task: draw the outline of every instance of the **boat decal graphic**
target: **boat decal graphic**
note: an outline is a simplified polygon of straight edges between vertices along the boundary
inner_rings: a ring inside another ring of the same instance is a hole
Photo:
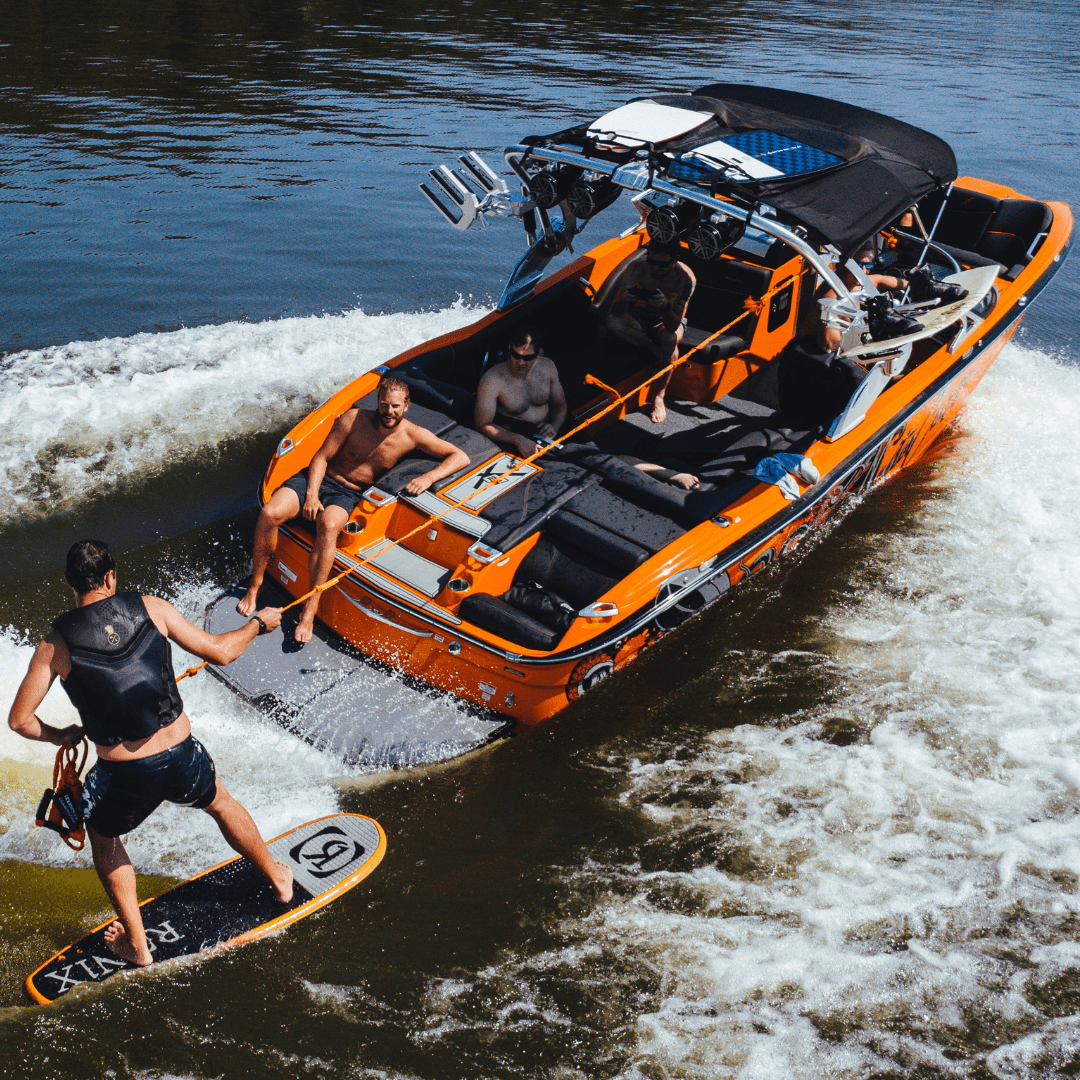
[[[459,481],[450,488],[440,494],[453,503],[462,503],[466,509],[479,510],[539,470],[538,466],[521,464],[518,458],[509,454],[501,454],[474,473]],[[491,482],[498,477],[497,482]]]

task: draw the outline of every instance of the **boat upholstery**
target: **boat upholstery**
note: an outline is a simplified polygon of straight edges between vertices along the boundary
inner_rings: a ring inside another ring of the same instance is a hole
[[[500,541],[504,549],[539,530],[541,534],[514,574],[514,584],[532,581],[578,609],[595,601],[620,580],[685,532],[670,519],[649,511],[599,485],[602,474],[591,474],[562,462],[552,462],[551,472],[562,482],[569,497],[547,505]],[[563,634],[543,625],[512,602],[510,590],[499,597],[479,592],[464,600],[459,612],[463,618],[520,645],[541,650],[553,649]],[[592,458],[624,464],[593,450]],[[485,537],[485,543],[493,543],[494,527]],[[527,505],[531,500],[519,498],[514,502],[519,506]],[[497,502],[502,502],[524,485],[519,485]]]
[[[649,554],[655,554],[682,536],[685,530],[669,518],[643,508],[600,485],[593,485],[583,489],[570,500],[556,516],[568,521],[574,519],[599,527],[629,542]],[[645,560],[639,558],[634,563],[635,567]]]
[[[520,646],[541,651],[549,651],[555,647],[562,635],[500,597],[485,593],[478,593],[465,598],[458,610],[463,619]]]
[[[456,382],[458,367],[474,367],[465,357],[467,350],[461,350],[462,356],[456,346],[446,346],[415,358],[393,372],[409,386],[412,401],[429,409],[439,411],[464,426],[472,426],[475,401],[475,382],[469,388]],[[476,382],[480,378],[477,371]]]
[[[698,283],[687,307],[687,322],[689,327],[711,333],[745,313],[744,302],[748,296],[758,299],[768,291],[773,271],[733,259],[703,260],[684,255],[683,260],[689,265]],[[748,343],[753,334],[755,321],[753,317],[747,317],[735,326],[733,335]]]
[[[591,603],[614,586],[621,575],[618,569],[604,562],[602,556],[582,548],[565,538],[544,532],[523,560],[514,576],[514,584],[532,581],[579,609]],[[546,651],[554,648],[564,634],[545,625],[507,601],[509,591],[501,596],[479,593],[467,597],[460,606],[459,613],[463,619],[525,647]]]
[[[1030,260],[1028,252],[1036,238],[1049,230],[1054,216],[1048,205],[1039,201],[1020,199],[999,199],[991,195],[955,187],[948,197],[945,211],[934,237],[959,263],[970,265],[1002,265],[1005,279],[1015,280]],[[928,229],[935,219],[941,204],[941,193],[933,193],[922,200],[919,206],[922,218]]]

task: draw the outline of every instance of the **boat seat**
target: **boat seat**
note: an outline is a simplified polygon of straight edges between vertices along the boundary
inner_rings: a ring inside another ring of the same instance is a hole
[[[582,522],[615,535],[622,540],[644,549],[650,555],[658,552],[682,536],[686,531],[669,518],[647,510],[602,486],[596,485],[584,489],[568,502],[556,516],[581,532],[582,526],[575,523]],[[633,565],[638,565],[642,560],[638,559]]]
[[[730,357],[748,348],[750,337],[732,333],[720,334],[704,348],[698,350],[692,358],[694,362],[702,364],[711,364]],[[679,346],[680,355],[684,355],[693,348],[700,345],[709,338],[712,332],[700,329],[694,326],[687,326]],[[752,329],[752,320],[747,320],[748,324]]]
[[[1000,205],[1001,199],[980,192],[954,187],[948,196],[945,210],[935,234],[935,240],[960,249],[978,252],[980,242],[992,218]],[[928,230],[932,226],[941,204],[941,192],[933,192],[920,203],[920,214]]]
[[[606,492],[619,497],[619,502],[610,504],[618,511],[607,510],[602,517],[584,507],[597,504],[590,494],[569,502],[566,509],[581,516],[595,517],[598,523],[617,532],[625,530],[628,538],[655,553],[683,532],[714,516],[733,501],[753,487],[756,481],[739,475],[718,475],[713,483],[706,480],[698,490],[688,491],[655,478],[641,471],[619,456],[610,454],[590,444],[567,447],[566,453],[573,453],[573,461],[597,475],[604,490],[595,497],[601,500]],[[664,462],[665,466],[692,473],[706,463],[698,462],[691,464],[684,462]],[[660,444],[655,437],[650,447]]]
[[[705,336],[724,326],[746,311],[744,303],[748,297],[759,298],[768,290],[772,277],[772,270],[729,258],[706,260],[694,258],[684,251],[682,259],[694,273],[697,283],[687,309],[687,324],[696,330],[705,331]],[[733,336],[748,342],[753,335],[756,324],[754,315],[749,315],[733,328]]]
[[[1044,203],[1032,200],[1014,199],[1003,199],[987,226],[979,243],[978,252],[1007,268],[1003,276],[1008,280],[1015,280],[1030,260],[1028,252],[1036,253],[1032,246],[1038,237],[1047,233],[1053,223],[1053,211]]]
[[[500,597],[485,593],[476,593],[466,598],[459,607],[459,616],[472,624],[500,636],[517,645],[541,651],[550,651],[556,646],[562,635]]]
[[[617,572],[620,577],[630,573],[648,559],[651,554],[649,550],[624,537],[594,522],[570,512],[564,508],[558,511],[545,523],[544,536],[550,539],[556,539],[583,550],[587,550]]]
[[[629,562],[646,559],[649,553],[642,549],[635,553],[612,546],[603,551],[586,550],[574,540],[593,541],[581,534],[575,534],[575,539],[567,539],[573,530],[551,525],[559,515],[556,514],[522,562],[514,576],[514,584],[529,581],[535,582],[577,610],[589,605],[609,590],[631,569]],[[553,630],[510,602],[511,590],[499,596],[476,592],[462,600],[457,614],[477,626],[527,648],[549,651],[557,645],[564,632]],[[622,569],[606,561],[608,555],[616,556],[627,569]]]
[[[393,372],[409,386],[412,403],[441,413],[465,426],[472,426],[475,401],[475,384],[471,390],[459,386],[443,377],[443,373],[453,362],[456,350],[449,346],[413,359]]]
[[[949,196],[946,209],[934,239],[946,252],[963,265],[972,266],[1001,265],[1004,279],[1015,280],[1030,260],[1028,254],[1034,241],[1049,230],[1054,217],[1050,207],[1040,201],[1021,199],[1004,199],[955,187]],[[933,221],[941,204],[941,193],[934,193],[920,202],[920,212],[928,227]]]
[[[545,530],[519,566],[513,582],[534,581],[547,588],[578,609],[592,603],[616,584],[621,575],[619,569],[606,562],[599,553],[585,549],[566,539],[549,533]]]
[[[438,492],[450,486],[476,466],[500,453],[499,447],[477,431],[453,423],[450,428],[437,433],[440,438],[465,451],[469,458],[469,464],[437,482],[432,489]],[[391,469],[378,478],[374,486],[390,495],[400,495],[409,481],[429,471],[437,460],[417,450],[408,454]]]
[[[594,553],[583,550],[570,541],[549,535],[546,529],[520,565],[513,579],[515,584],[528,581],[535,582],[579,610],[592,603],[616,584],[621,574]],[[466,597],[458,609],[459,616],[473,624],[528,648],[551,651],[564,634],[548,627],[506,600],[509,590],[500,597],[480,592]]]
[[[683,529],[690,529],[719,514],[730,504],[754,487],[758,481],[751,477],[737,476],[717,484],[706,484],[699,490],[687,491],[656,479],[622,461],[615,460],[605,470],[604,487],[634,505],[668,519]]]
[[[500,551],[508,551],[523,540],[540,530],[544,522],[581,491],[582,487],[597,483],[598,478],[576,464],[555,460],[548,456],[541,460],[541,468],[488,504],[482,511],[482,517],[492,524],[484,536],[484,544]]]

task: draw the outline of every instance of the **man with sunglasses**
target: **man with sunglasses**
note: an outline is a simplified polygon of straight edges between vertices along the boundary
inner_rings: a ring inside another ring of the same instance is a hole
[[[613,300],[607,322],[608,330],[620,340],[651,353],[659,370],[677,358],[679,344],[685,331],[687,306],[696,285],[694,273],[679,260],[681,249],[679,243],[663,244],[653,241],[647,246],[645,258],[632,261],[623,273]],[[671,372],[653,385],[650,417],[654,423],[662,423],[667,415],[664,399]]]
[[[544,355],[536,333],[531,327],[522,327],[512,332],[508,344],[508,359],[494,366],[484,373],[478,386],[473,425],[491,439],[523,458],[536,452],[536,438],[554,439],[566,418],[567,406],[564,392],[554,363]]]

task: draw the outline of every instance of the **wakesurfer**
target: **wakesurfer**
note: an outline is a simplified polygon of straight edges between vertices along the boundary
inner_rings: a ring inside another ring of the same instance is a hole
[[[213,636],[190,623],[166,599],[134,592],[118,593],[115,563],[104,542],[86,539],[75,544],[67,554],[65,581],[75,594],[76,607],[53,620],[53,629],[37,647],[9,713],[9,727],[32,741],[77,745],[85,735],[95,744],[98,760],[86,777],[81,804],[95,867],[119,918],[104,933],[110,951],[139,967],[153,963],[138,903],[135,872],[120,838],[143,822],[164,800],[203,810],[214,819],[227,843],[265,875],[280,903],[292,900],[293,884],[291,869],[272,858],[250,814],[224,789],[209,753],[195,740],[173,675],[170,641],[212,663],[224,666],[241,655],[256,636],[280,625],[281,608],[263,608],[239,629]],[[59,729],[41,721],[35,714],[58,675],[82,722]]]

